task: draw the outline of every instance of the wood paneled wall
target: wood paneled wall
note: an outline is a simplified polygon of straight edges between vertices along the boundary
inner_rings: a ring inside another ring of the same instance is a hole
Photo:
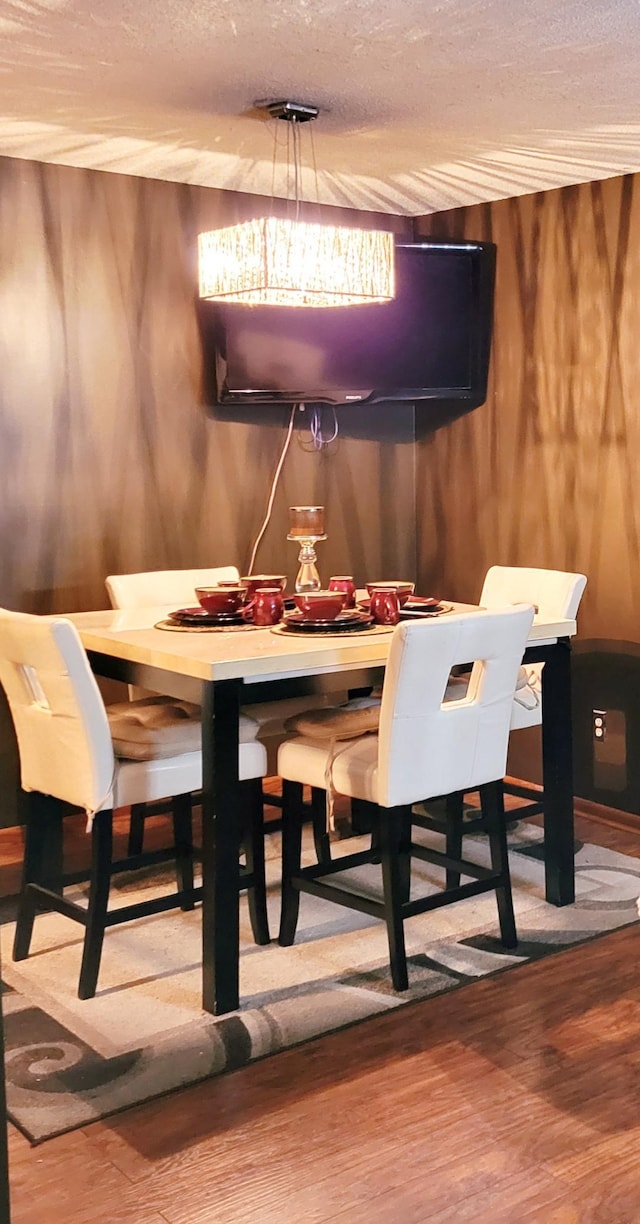
[[[243,572],[265,513],[270,486],[286,433],[289,411],[265,413],[265,424],[217,417],[205,404],[201,341],[197,321],[195,252],[198,231],[259,214],[255,198],[188,186],[3,158],[0,170],[0,606],[44,613],[107,607],[104,580],[108,573],[235,562]],[[297,568],[297,550],[286,539],[289,504],[326,504],[329,539],[318,547],[321,574],[353,572],[359,580],[415,573],[413,411],[399,410],[390,431],[388,410],[379,407],[342,419],[345,431],[326,451],[314,452],[300,414],[266,534],[257,558],[256,572],[287,572],[292,582]],[[6,798],[12,766],[6,743],[6,711],[0,710],[0,786]],[[409,234],[410,222],[386,217],[386,226]],[[328,209],[333,218],[356,219],[348,210]],[[378,217],[357,215],[357,224],[376,224]]]
[[[44,612],[105,606],[104,579],[109,572],[231,562],[246,567],[285,434],[288,412],[264,425],[219,418],[205,407],[195,292],[195,241],[199,229],[256,214],[255,199],[199,188],[0,158],[0,604]],[[492,239],[498,246],[495,328],[488,404],[413,445],[412,417],[399,411],[392,431],[383,405],[321,454],[310,449],[307,429],[297,427],[257,566],[295,574],[295,548],[285,540],[288,504],[321,501],[328,507],[329,541],[319,546],[321,573],[354,572],[358,578],[416,572],[422,588],[474,600],[488,565],[498,562],[584,570],[589,579],[580,617],[581,635],[638,640],[637,604],[640,597],[640,496],[636,476],[640,437],[640,189],[637,175],[420,218],[415,234]]]
[[[532,195],[419,219],[416,234],[492,239],[498,246],[494,338],[488,403],[417,445],[417,517],[419,568],[422,586],[477,599],[485,571],[492,563],[542,566],[586,572],[589,580],[580,613],[580,636],[639,640],[640,566],[640,342],[640,177],[635,175]]]
[[[232,562],[245,569],[263,515],[290,413],[265,414],[266,425],[219,419],[204,405],[201,346],[196,313],[196,236],[200,229],[256,214],[256,201],[249,197],[180,185],[2,158],[0,167],[0,605],[44,612],[107,606],[103,581],[108,573]],[[287,505],[319,501],[327,506],[329,539],[319,552],[322,574],[352,571],[363,581],[379,573],[414,573],[413,418],[390,440],[381,408],[376,408],[356,438],[346,434],[325,452],[312,451],[307,429],[297,426],[257,567],[295,574],[295,548],[286,542]]]

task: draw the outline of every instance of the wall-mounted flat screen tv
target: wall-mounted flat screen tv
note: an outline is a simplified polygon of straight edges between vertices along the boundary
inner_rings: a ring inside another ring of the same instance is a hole
[[[485,403],[492,331],[496,248],[493,243],[430,241],[396,245],[396,297],[390,303],[342,308],[310,309],[203,304],[206,309],[203,319],[207,361],[215,363],[215,399],[221,405],[255,404],[326,403],[336,405],[362,402],[435,400],[460,402],[458,411],[465,411]]]

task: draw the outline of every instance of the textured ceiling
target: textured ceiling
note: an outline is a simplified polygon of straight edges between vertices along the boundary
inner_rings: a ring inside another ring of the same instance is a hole
[[[322,111],[313,128],[317,174],[303,175],[303,195],[313,200],[393,213],[417,214],[640,170],[640,91],[637,74],[640,46],[640,4],[633,0],[326,0],[0,0],[0,154],[258,193],[288,195],[285,124],[258,119],[251,105],[257,99],[291,98],[317,104]],[[303,159],[311,165],[310,128],[301,130]],[[273,187],[274,135],[279,142]]]

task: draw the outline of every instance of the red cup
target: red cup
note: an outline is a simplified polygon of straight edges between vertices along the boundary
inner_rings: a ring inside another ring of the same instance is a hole
[[[371,586],[370,593],[370,612],[377,624],[386,625],[396,625],[400,618],[400,602],[397,591],[388,587],[379,587]]]
[[[340,591],[345,593],[346,597],[344,608],[355,608],[355,584],[352,576],[348,575],[330,577],[329,586],[329,591]]]
[[[367,589],[370,595],[374,588],[378,589],[393,590],[397,592],[400,606],[403,606],[413,594],[415,589],[415,583],[408,581],[393,580],[389,581],[378,581],[371,583],[367,583]]]
[[[264,627],[278,624],[283,615],[284,607],[282,591],[280,587],[260,588],[255,591],[248,611],[254,624]]]
[[[317,590],[294,595],[294,600],[303,620],[335,620],[345,606],[346,594],[341,591]]]

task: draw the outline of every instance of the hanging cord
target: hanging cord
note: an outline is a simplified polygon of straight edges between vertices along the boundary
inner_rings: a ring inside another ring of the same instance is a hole
[[[316,405],[312,411],[310,426],[310,430],[313,442],[313,449],[319,450],[328,445],[336,439],[339,431],[337,415],[333,405],[329,405],[333,418],[333,431],[329,437],[324,437],[322,431],[322,409]]]
[[[318,172],[313,131],[313,127],[311,124],[310,141],[315,187],[315,199],[316,209],[319,209],[320,204],[318,180]]]
[[[300,209],[301,177],[300,150],[300,135],[298,123],[294,116],[292,123],[293,147],[294,175],[295,222],[298,222]]]
[[[276,172],[278,149],[278,134],[277,127],[272,127],[278,122],[275,120],[271,120],[273,140],[272,174],[271,175],[271,211],[273,214],[274,208]]]
[[[278,482],[292,436],[295,413],[299,405],[297,403],[292,406],[286,437],[273,479],[269,496],[265,518],[253,546],[248,571],[248,577],[252,574],[259,545],[270,521],[273,506]]]
[[[307,454],[320,451],[335,441],[339,434],[339,425],[336,411],[333,405],[316,405],[309,408],[308,422],[309,440],[301,433],[297,440],[298,447]],[[329,408],[333,417],[331,436],[324,437],[322,426],[325,410]],[[304,409],[305,405],[301,403],[300,407]]]
[[[286,202],[287,208],[287,214],[291,216],[291,204],[294,203],[294,218],[295,216],[295,185],[297,174],[295,163],[295,122],[287,123],[287,198]]]
[[[108,789],[98,803],[93,809],[85,808],[86,820],[86,832],[91,834],[93,827],[94,819],[97,813],[101,811],[109,798],[113,797],[111,806],[115,807],[115,789],[116,781],[117,763],[114,756],[114,763],[110,783]]]
[[[291,180],[291,137],[290,124],[285,124],[286,132],[282,131],[282,124],[277,118],[270,121],[272,131],[273,141],[272,173],[271,178],[271,212],[274,212],[276,196],[276,186],[278,175],[278,168],[281,161],[284,156],[284,184],[280,188],[279,199],[283,199],[285,204],[285,215],[288,215],[292,187]]]

